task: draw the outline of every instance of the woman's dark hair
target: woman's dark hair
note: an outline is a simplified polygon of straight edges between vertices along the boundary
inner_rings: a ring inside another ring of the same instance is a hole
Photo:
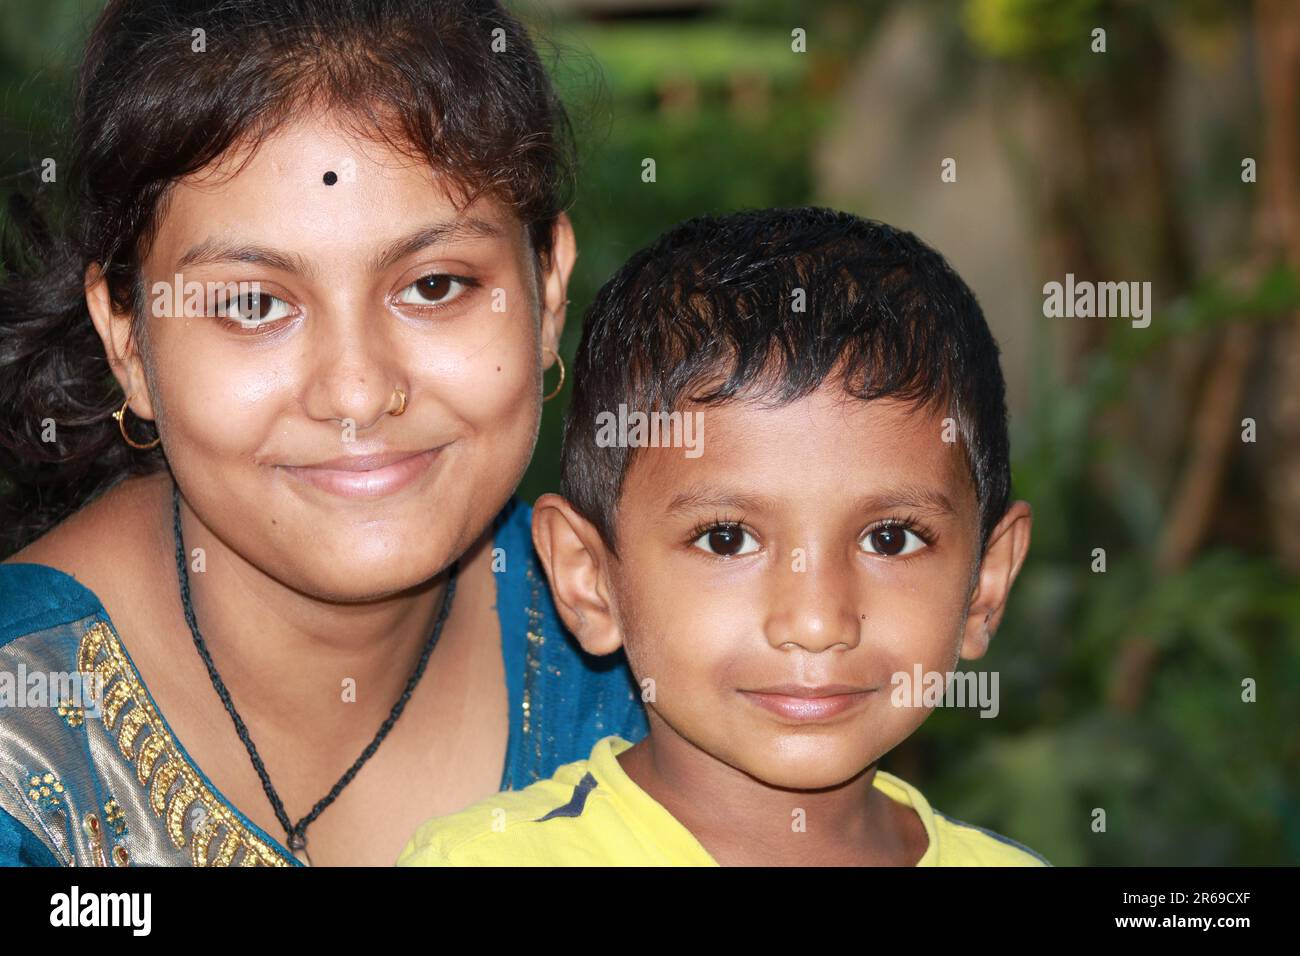
[[[600,441],[599,417],[624,405],[630,410],[667,415],[691,400],[706,405],[744,399],[780,404],[802,399],[830,380],[859,400],[893,399],[940,410],[954,419],[954,440],[964,451],[978,501],[981,552],[1009,504],[1011,482],[1005,389],[998,348],[974,294],[941,255],[911,233],[829,208],[748,210],[724,216],[702,216],[677,224],[633,256],[598,292],[586,314],[573,372],[574,388],[565,423],[561,467],[561,493],[597,528],[607,548],[616,549],[615,519],[621,488],[637,449]]]
[[[526,227],[539,263],[550,263],[553,224],[572,198],[575,151],[571,123],[526,29],[495,0],[110,0],[92,30],[76,80],[75,102],[58,184],[65,189],[56,226],[46,196],[15,193],[9,198],[0,293],[0,555],[16,550],[121,479],[166,467],[161,447],[142,452],[126,445],[111,414],[124,402],[85,304],[85,273],[91,263],[102,263],[114,306],[142,321],[144,289],[140,273],[172,183],[207,166],[233,146],[253,145],[309,108],[324,107],[362,135],[373,136],[439,172],[466,203],[486,193],[509,205]],[[151,429],[132,421],[137,442],[151,439]]]

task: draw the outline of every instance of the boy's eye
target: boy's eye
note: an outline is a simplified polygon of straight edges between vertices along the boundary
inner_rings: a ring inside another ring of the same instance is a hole
[[[227,299],[222,299],[216,302],[213,314],[247,328],[255,328],[278,321],[287,316],[288,303],[278,297],[262,292],[249,292]],[[285,308],[282,310],[276,310],[276,304]]]
[[[430,274],[415,281],[405,288],[398,299],[405,304],[420,305],[438,305],[445,304],[459,297],[470,283],[466,278],[446,274]]]
[[[718,556],[731,557],[758,551],[757,541],[739,524],[721,524],[713,527],[703,533],[693,542],[695,546]]]
[[[912,553],[926,547],[926,543],[914,532],[900,525],[886,525],[868,532],[859,542],[864,551],[892,557]]]

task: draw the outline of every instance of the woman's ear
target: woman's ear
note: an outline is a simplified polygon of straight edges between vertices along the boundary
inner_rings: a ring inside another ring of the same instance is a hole
[[[559,615],[586,651],[597,656],[612,653],[622,645],[622,636],[610,590],[606,570],[610,556],[597,530],[562,497],[555,494],[544,494],[534,504],[532,523],[533,541],[548,579]]]
[[[1014,501],[992,531],[980,565],[974,591],[965,622],[960,657],[964,659],[978,659],[986,653],[992,635],[1000,624],[1011,587],[1026,558],[1030,542],[1032,521],[1032,510],[1026,501]]]
[[[541,340],[542,346],[558,351],[565,321],[568,285],[577,254],[575,237],[571,221],[566,213],[562,212],[557,218],[553,230],[553,240],[549,268],[542,278],[542,317]]]
[[[85,277],[85,292],[88,311],[102,343],[111,369],[126,396],[130,397],[132,414],[147,421],[155,418],[136,337],[133,333],[131,315],[114,310],[107,282],[99,263],[92,263],[87,269]]]

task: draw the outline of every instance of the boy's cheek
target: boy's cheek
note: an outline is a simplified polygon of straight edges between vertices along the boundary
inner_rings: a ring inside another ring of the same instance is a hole
[[[942,662],[952,652],[963,631],[964,605],[960,595],[953,593],[942,593],[936,590],[896,592],[873,602],[872,611],[861,621],[863,645],[900,661]]]
[[[741,671],[746,655],[734,637],[713,622],[692,617],[688,604],[667,596],[659,601],[657,612],[639,615],[634,627],[624,630],[624,647],[629,664],[646,703],[680,715],[710,708],[734,689],[735,675]]]

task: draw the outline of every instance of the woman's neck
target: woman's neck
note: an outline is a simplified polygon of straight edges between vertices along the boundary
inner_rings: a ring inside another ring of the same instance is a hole
[[[447,572],[398,593],[369,601],[348,603],[319,599],[289,586],[244,559],[217,536],[182,501],[181,520],[186,551],[203,547],[205,571],[189,574],[191,601],[200,632],[221,678],[245,721],[288,733],[309,722],[317,739],[337,740],[341,746],[366,743],[398,699],[427,644],[444,600],[448,577]],[[474,561],[491,542],[488,533],[461,560],[461,568]],[[456,627],[454,609],[443,628],[445,633]],[[189,633],[181,616],[178,635]]]

